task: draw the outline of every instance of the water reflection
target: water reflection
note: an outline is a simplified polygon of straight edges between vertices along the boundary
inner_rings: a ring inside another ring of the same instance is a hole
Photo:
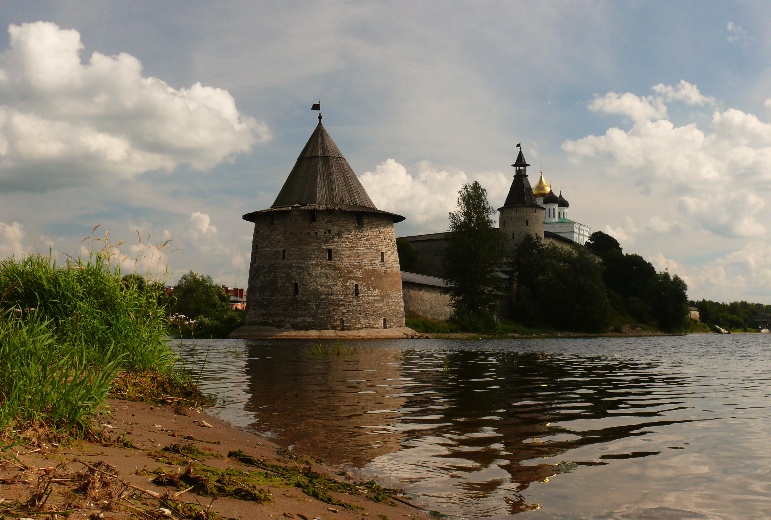
[[[365,476],[392,479],[386,483],[407,489],[435,510],[475,518],[502,517],[538,508],[540,500],[533,485],[582,468],[605,484],[619,480],[619,489],[634,490],[635,479],[599,470],[613,464],[642,471],[641,461],[660,460],[677,467],[679,461],[694,460],[692,439],[683,436],[688,426],[726,418],[721,410],[728,407],[732,414],[761,409],[767,418],[768,374],[757,368],[757,358],[735,361],[732,369],[747,376],[727,376],[724,353],[673,350],[666,340],[538,342],[450,342],[418,340],[414,341],[346,343],[343,350],[327,343],[324,349],[307,342],[202,342],[182,347],[193,366],[206,356],[207,365],[201,369],[205,387],[222,398],[219,414],[230,421],[332,463],[360,468]],[[575,511],[591,503],[590,497],[569,495]],[[624,504],[625,497],[596,489],[597,494]]]
[[[648,428],[691,420],[672,417],[672,412],[686,409],[678,396],[683,380],[678,376],[659,377],[653,364],[613,360],[599,356],[582,358],[540,352],[493,352],[459,348],[451,352],[416,350],[404,352],[401,373],[417,387],[431,390],[407,394],[400,425],[407,433],[402,441],[402,450],[374,460],[369,465],[380,473],[400,475],[400,479],[409,481],[420,494],[454,505],[481,518],[505,503],[510,514],[536,508],[522,493],[534,482],[544,482],[554,475],[571,471],[578,466],[604,464],[604,459],[640,457],[657,453],[639,451],[603,454],[599,459],[554,461],[555,457],[580,447],[643,435]],[[420,426],[419,435],[409,433],[413,426]],[[479,508],[470,512],[468,504],[477,504]]]

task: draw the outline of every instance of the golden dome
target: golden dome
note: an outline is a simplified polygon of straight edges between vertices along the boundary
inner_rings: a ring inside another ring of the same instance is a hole
[[[533,188],[533,194],[536,198],[540,198],[545,196],[551,191],[551,187],[545,180],[542,172],[541,172],[539,180],[537,184]]]

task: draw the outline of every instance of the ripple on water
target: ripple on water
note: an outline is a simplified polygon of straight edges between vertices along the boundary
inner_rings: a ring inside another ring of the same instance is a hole
[[[175,345],[187,364],[200,377],[203,390],[218,395],[217,414],[235,424],[274,437],[278,442],[336,463],[359,467],[365,476],[376,477],[408,491],[434,510],[471,518],[507,518],[514,514],[536,518],[696,518],[755,517],[771,508],[771,384],[771,337],[755,335],[516,341],[455,341],[433,340],[353,343],[350,355],[313,355],[307,344],[286,342],[194,341]]]

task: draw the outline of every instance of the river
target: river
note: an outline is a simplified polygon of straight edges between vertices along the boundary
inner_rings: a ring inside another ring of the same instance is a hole
[[[388,486],[404,489],[418,504],[456,518],[581,519],[769,518],[771,514],[771,335],[695,335],[671,337],[504,340],[413,340],[354,342],[207,340],[179,341],[172,343],[205,391],[218,397],[210,412],[234,424],[332,464],[344,466],[362,479],[374,478]]]

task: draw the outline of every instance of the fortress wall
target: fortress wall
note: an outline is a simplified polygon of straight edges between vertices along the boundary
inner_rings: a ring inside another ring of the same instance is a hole
[[[316,329],[327,330],[404,327],[404,314],[399,267],[392,217],[385,215],[326,210],[315,211],[298,209],[294,210],[267,212],[258,216],[255,222],[247,299],[246,325],[260,325],[303,330]]]
[[[402,288],[404,297],[405,315],[412,317],[425,318],[438,321],[449,319],[452,312],[450,305],[450,298],[449,294],[443,293],[440,287],[411,283],[404,283]]]
[[[441,258],[441,253],[446,245],[446,233],[438,233],[431,235],[422,235],[405,237],[410,243],[416,253],[416,259],[415,266],[410,270],[416,273],[434,276],[441,276],[443,272]]]

